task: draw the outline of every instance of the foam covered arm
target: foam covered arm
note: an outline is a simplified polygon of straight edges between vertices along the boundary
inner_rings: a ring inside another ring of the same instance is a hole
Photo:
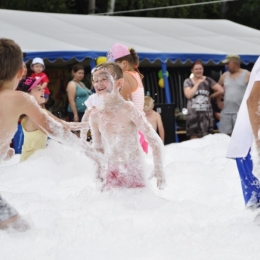
[[[165,183],[165,176],[163,166],[163,150],[164,146],[161,139],[160,138],[151,125],[147,120],[143,114],[131,103],[130,102],[126,105],[130,106],[128,108],[130,119],[134,122],[138,129],[139,130],[143,133],[152,149],[153,154],[154,170],[153,174],[157,179],[157,186],[162,189]]]

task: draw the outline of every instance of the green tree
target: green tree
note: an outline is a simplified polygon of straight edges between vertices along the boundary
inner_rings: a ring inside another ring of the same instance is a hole
[[[45,12],[66,13],[70,12],[69,3],[74,1],[54,0],[39,1],[31,0],[10,0],[8,1],[0,1],[0,8],[3,9],[10,9],[17,10],[32,11]]]
[[[258,29],[260,29],[260,0],[238,0],[229,2],[177,8],[171,8],[159,10],[144,11],[144,12],[137,11],[132,13],[115,14],[113,15],[128,16],[155,17],[181,18],[206,19],[228,19],[235,22]],[[0,0],[0,8],[7,9],[44,12],[81,14],[89,14],[89,2],[92,0],[44,0],[40,1],[30,0]],[[170,6],[206,2],[213,1],[211,0],[130,0],[115,0],[115,12],[119,11],[132,10]],[[103,13],[107,12],[111,0],[95,0],[95,13]],[[225,11],[223,14],[223,6],[225,6]]]
[[[173,8],[154,10],[152,11],[138,12],[126,14],[123,15],[132,16],[155,17],[181,18],[219,18],[220,14],[220,10],[221,4],[215,4],[210,6],[210,8],[206,5],[193,6],[189,7]],[[198,3],[202,1],[194,0],[149,0],[143,1],[137,0],[133,0],[130,2],[126,0],[116,1],[116,7],[115,11],[126,10],[130,10],[150,8],[163,7],[172,6],[176,6],[185,4],[189,4]],[[212,1],[210,0],[204,0],[207,1]]]
[[[249,0],[245,1],[239,1],[229,2],[227,6],[228,9],[224,17],[235,22],[251,27],[255,28],[260,30],[260,1],[258,0]]]

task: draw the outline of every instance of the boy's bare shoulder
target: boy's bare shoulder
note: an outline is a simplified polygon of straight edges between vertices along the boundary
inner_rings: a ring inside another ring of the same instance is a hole
[[[161,114],[153,110],[151,112],[151,117],[156,118],[156,119],[162,117],[159,115]]]
[[[155,113],[157,117],[161,117],[160,113],[159,113],[155,111],[153,112]]]
[[[16,101],[25,99],[24,98],[24,93],[20,91],[6,90],[2,91],[0,93],[1,104],[2,102],[6,103],[10,103],[10,98],[12,98],[12,100],[16,100]]]
[[[23,107],[26,106],[28,104],[32,103],[36,103],[36,100],[31,96],[26,93],[20,91],[6,90],[0,92],[0,103],[6,105],[10,107],[11,106],[19,109],[22,105]]]
[[[138,109],[132,101],[125,101],[122,105],[122,107],[128,110],[138,110]]]

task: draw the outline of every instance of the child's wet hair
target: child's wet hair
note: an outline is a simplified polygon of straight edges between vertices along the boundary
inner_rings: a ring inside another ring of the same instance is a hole
[[[19,45],[14,42],[13,40],[4,38],[0,38],[0,87],[3,85],[4,81],[11,81],[22,67],[23,58],[23,54]]]
[[[109,71],[112,76],[115,80],[118,79],[123,78],[123,72],[121,68],[117,63],[113,62],[106,62],[104,63],[103,63],[97,66],[91,71],[92,75],[93,75],[94,72],[104,69]]]

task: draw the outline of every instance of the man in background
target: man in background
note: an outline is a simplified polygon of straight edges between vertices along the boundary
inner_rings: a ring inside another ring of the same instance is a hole
[[[224,87],[224,99],[221,107],[220,105],[221,112],[219,128],[220,133],[224,133],[230,135],[232,134],[233,130],[236,120],[238,111],[244,95],[248,82],[249,82],[250,72],[240,67],[241,62],[239,56],[234,54],[230,54],[221,62],[225,63],[228,70],[224,73],[222,75],[219,80],[219,84]]]

